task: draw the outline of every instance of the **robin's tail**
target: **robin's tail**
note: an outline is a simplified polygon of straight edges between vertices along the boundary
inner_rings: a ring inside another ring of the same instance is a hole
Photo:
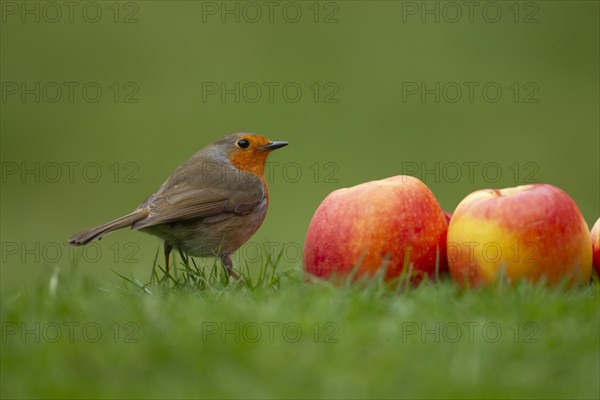
[[[132,213],[104,224],[79,233],[70,238],[68,244],[75,246],[84,245],[96,239],[99,239],[106,234],[118,229],[130,226],[135,222],[146,217],[148,214],[148,210],[137,210]]]

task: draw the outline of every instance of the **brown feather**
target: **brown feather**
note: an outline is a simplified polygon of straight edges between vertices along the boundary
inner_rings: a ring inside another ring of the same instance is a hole
[[[104,224],[79,233],[70,238],[68,243],[75,246],[84,245],[95,239],[99,239],[106,234],[115,230],[130,226],[137,221],[146,217],[148,214],[148,210],[136,210],[135,212]]]

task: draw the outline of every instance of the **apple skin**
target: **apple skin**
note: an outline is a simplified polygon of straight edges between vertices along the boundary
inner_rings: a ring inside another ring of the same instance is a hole
[[[452,217],[452,213],[447,211],[443,211],[445,217],[448,224],[450,223]]]
[[[600,277],[600,217],[595,223],[590,231],[592,243],[593,263],[594,268]]]
[[[435,275],[437,254],[439,258],[438,273],[447,270],[445,249],[447,224],[443,211],[430,189],[417,178],[400,175],[376,181],[372,181],[331,192],[318,207],[310,223],[306,237],[303,258],[304,270],[307,274],[323,278],[348,276],[356,268],[355,278],[372,275],[385,265],[387,280],[396,277],[402,273],[408,248],[410,252],[408,263],[413,281],[418,281],[425,275]]]
[[[534,282],[544,278],[549,286],[566,279],[571,284],[589,282],[592,262],[591,240],[587,225],[574,201],[562,189],[546,184],[533,184],[498,190],[494,189],[480,190],[472,193],[462,200],[454,212],[448,229],[447,250],[449,270],[452,278],[461,285],[468,284],[474,286],[493,282],[502,272],[510,282],[523,278]]]

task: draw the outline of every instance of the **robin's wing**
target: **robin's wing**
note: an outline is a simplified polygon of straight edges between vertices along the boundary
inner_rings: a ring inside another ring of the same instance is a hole
[[[149,212],[147,217],[132,224],[133,229],[141,229],[156,225],[178,221],[210,217],[214,221],[230,215],[241,215],[249,213],[262,201],[265,196],[264,186],[259,179],[258,184],[246,185],[234,192],[220,188],[196,188],[188,184],[180,184],[164,190],[160,194],[150,197],[143,205]]]

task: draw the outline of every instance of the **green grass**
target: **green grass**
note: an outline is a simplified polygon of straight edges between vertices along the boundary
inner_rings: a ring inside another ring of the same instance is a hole
[[[512,286],[501,284],[484,289],[462,291],[446,278],[437,283],[426,282],[418,286],[384,284],[379,278],[362,284],[306,283],[298,271],[277,267],[278,260],[268,260],[264,269],[244,278],[246,283],[228,282],[217,267],[196,270],[193,262],[182,265],[167,278],[155,268],[147,285],[138,278],[115,276],[115,282],[99,284],[78,276],[76,270],[56,270],[37,286],[1,295],[2,343],[1,364],[2,368],[1,393],[3,398],[48,397],[106,398],[121,397],[156,398],[317,398],[451,398],[598,398],[600,369],[599,320],[599,283],[573,289],[546,287],[522,283]]]

